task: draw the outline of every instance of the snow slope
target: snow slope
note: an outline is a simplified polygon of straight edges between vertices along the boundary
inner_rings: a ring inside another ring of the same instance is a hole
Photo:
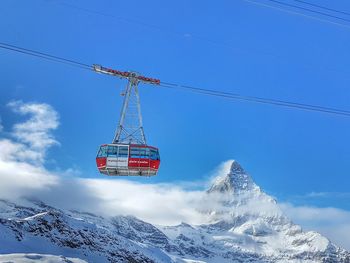
[[[104,218],[96,215],[74,211],[64,211],[47,205],[39,201],[28,200],[22,205],[6,201],[0,201],[0,254],[27,253],[37,253],[44,260],[49,260],[42,254],[57,255],[51,260],[61,260],[60,256],[70,257],[72,261],[81,259],[90,262],[278,262],[350,262],[350,253],[334,245],[326,238],[315,232],[303,232],[300,226],[294,224],[283,214],[275,200],[263,192],[237,162],[232,162],[230,170],[226,176],[218,178],[206,193],[203,202],[208,203],[208,207],[200,212],[208,218],[207,223],[200,225],[190,225],[185,223],[175,226],[155,226],[131,216],[120,216],[109,218]],[[23,254],[18,257],[26,258]]]
[[[74,258],[67,258],[63,256],[59,256],[47,255],[37,254],[31,253],[29,254],[10,254],[0,255],[0,262],[4,262],[11,263],[9,262],[24,263],[32,263],[36,262],[47,263],[86,263],[86,261]]]

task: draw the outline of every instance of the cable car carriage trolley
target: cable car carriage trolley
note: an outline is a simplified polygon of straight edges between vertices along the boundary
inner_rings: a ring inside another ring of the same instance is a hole
[[[124,72],[103,67],[99,65],[93,65],[94,70],[97,72],[128,79],[126,90],[123,95],[124,99],[118,126],[112,143],[101,145],[97,154],[96,161],[97,167],[100,173],[112,176],[152,176],[157,174],[160,164],[160,158],[158,148],[147,145],[143,128],[138,87],[139,82],[157,85],[160,85],[160,80],[141,76],[135,72]]]

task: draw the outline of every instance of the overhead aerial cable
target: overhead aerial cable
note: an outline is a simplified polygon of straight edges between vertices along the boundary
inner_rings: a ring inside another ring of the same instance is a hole
[[[93,68],[90,65],[76,61],[69,59],[63,58],[58,56],[50,55],[50,54],[37,51],[25,48],[24,48],[9,44],[0,42],[0,48],[5,49],[32,56],[52,61],[82,68],[91,70]]]
[[[271,99],[259,97],[251,96],[245,96],[233,93],[200,88],[191,86],[169,83],[161,82],[160,86],[170,88],[188,90],[195,93],[205,94],[206,95],[217,96],[231,99],[247,101],[258,103],[294,108],[305,110],[315,111],[327,113],[337,114],[346,116],[350,116],[350,111],[333,108],[314,105],[308,104],[291,102],[282,100]]]
[[[335,9],[324,6],[323,6],[316,4],[301,0],[294,0],[294,1],[305,4],[311,6],[326,10],[337,13],[345,15],[349,15],[350,17],[350,13],[348,12],[347,12],[340,10]]]
[[[284,8],[286,5],[281,4],[282,5],[277,5],[269,4],[264,2],[253,0],[242,0],[244,1],[255,5],[262,6],[268,8],[278,10],[287,13],[300,16],[319,21],[339,26],[347,28],[350,28],[350,25],[346,23],[342,23],[337,21],[324,18],[320,16],[314,16],[308,13],[302,12],[300,10],[300,12],[294,9],[288,8]],[[295,8],[300,9],[300,8],[295,7]],[[291,7],[293,6],[288,6]],[[314,10],[310,11],[311,12]]]
[[[333,18],[340,20],[347,21],[345,22],[350,22],[350,19],[348,19],[341,17],[337,16],[327,13],[320,11],[315,10],[313,9],[300,6],[284,2],[277,0],[266,0],[268,1],[282,5],[289,7],[295,8],[298,9],[309,12],[314,13],[328,17]]]
[[[155,79],[143,77],[138,75],[139,81],[147,81],[148,78],[154,85],[157,80],[157,86],[166,88],[183,90],[201,94],[229,99],[244,101],[248,101],[262,104],[266,104],[297,109],[302,110],[312,111],[337,115],[350,116],[350,111],[335,108],[302,103],[293,102],[284,100],[279,100],[267,98],[241,95],[236,93],[220,91],[211,89],[207,89],[191,86],[165,82]],[[96,65],[90,65],[74,60],[64,58],[59,56],[55,56],[50,54],[37,51],[3,43],[0,42],[0,48],[33,56],[40,58],[74,66],[81,68],[98,72]],[[120,77],[124,74],[132,74],[128,71],[120,71],[102,67],[106,71],[102,73]]]

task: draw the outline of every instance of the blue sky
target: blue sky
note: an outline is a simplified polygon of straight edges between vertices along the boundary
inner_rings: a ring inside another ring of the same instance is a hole
[[[335,107],[349,110],[350,93],[348,89],[350,27],[340,26],[258,5],[243,0],[214,2],[192,1],[90,1],[74,1],[73,5],[95,11],[101,14],[87,12],[68,5],[68,1],[15,1],[5,0],[0,2],[0,41],[73,59],[90,64],[95,63],[122,70],[137,70],[145,75],[166,81],[243,94]],[[300,111],[250,103],[246,103],[141,85],[140,89],[145,131],[149,143],[159,147],[162,160],[159,176],[150,179],[138,178],[132,180],[151,182],[204,181],[218,164],[229,159],[236,159],[252,174],[258,185],[281,200],[320,206],[330,206],[349,209],[350,161],[350,119],[346,117]],[[21,119],[6,106],[9,101],[39,102],[50,104],[60,115],[60,127],[54,133],[60,145],[50,149],[48,168],[54,170],[64,170],[72,167],[82,172],[80,176],[98,178],[94,159],[99,145],[111,141],[118,120],[122,99],[119,95],[126,82],[118,79],[1,50],[0,114],[5,131]],[[316,1],[330,7],[350,11],[350,4],[346,1]]]

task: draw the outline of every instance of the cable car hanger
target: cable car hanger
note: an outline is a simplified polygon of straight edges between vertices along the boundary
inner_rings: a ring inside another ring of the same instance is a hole
[[[146,140],[143,127],[139,94],[138,91],[138,86],[139,82],[157,85],[161,84],[159,79],[150,78],[139,75],[137,72],[132,72],[120,71],[104,67],[100,65],[94,64],[93,66],[93,70],[99,73],[115,76],[120,78],[124,78],[128,79],[128,83],[126,89],[124,93],[124,100],[118,126],[112,143],[130,143],[142,144],[146,145]],[[137,115],[138,121],[135,126],[131,126],[130,123],[125,123],[125,119],[129,117],[130,119],[131,117]],[[132,114],[131,110],[136,110],[135,115],[130,115]]]

